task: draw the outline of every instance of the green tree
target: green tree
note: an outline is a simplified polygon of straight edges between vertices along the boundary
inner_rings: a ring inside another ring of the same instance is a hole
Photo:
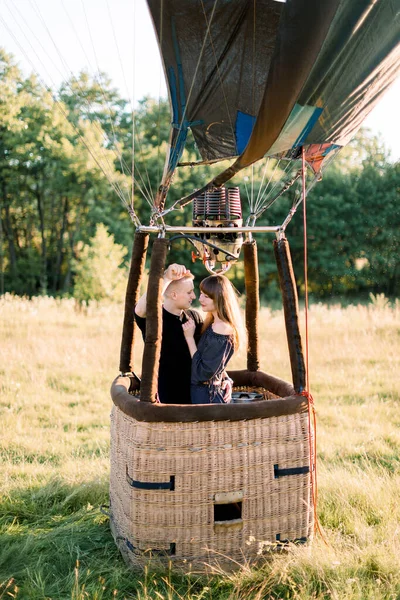
[[[132,191],[131,170],[135,171],[134,206],[142,223],[148,223],[153,199],[160,181],[167,150],[171,117],[168,102],[144,98],[133,114],[131,106],[117,92],[104,74],[93,79],[86,72],[67,81],[54,93],[42,88],[34,77],[23,78],[10,55],[0,50],[0,260],[1,272],[0,291],[34,294],[41,292],[72,293],[74,284],[74,262],[79,258],[81,250],[95,234],[97,225],[102,223],[118,243],[130,249],[134,230],[126,207],[118,199],[118,195],[130,203]],[[341,295],[366,295],[370,292],[399,296],[399,213],[397,202],[399,187],[399,166],[391,164],[381,141],[366,130],[361,130],[323,175],[323,180],[313,188],[308,198],[308,275],[310,292],[317,298]],[[201,187],[225,166],[220,164],[177,168],[167,200],[167,205]],[[267,300],[276,296],[278,287],[271,237],[258,237],[261,295]],[[304,287],[303,264],[303,226],[300,207],[287,229],[298,287]],[[259,162],[229,183],[241,187],[244,217],[248,214],[245,197],[253,191],[256,196],[262,183],[264,165]],[[281,224],[292,206],[293,191],[289,191],[267,210],[257,224]],[[187,241],[176,240],[171,245],[168,261],[189,263],[192,247]],[[192,218],[192,207],[189,203],[184,209],[172,212],[167,220],[177,226],[189,224]],[[181,162],[194,163],[200,159],[193,137],[189,135]],[[243,267],[240,262],[231,272],[235,285],[243,290]],[[282,173],[269,170],[266,181],[271,177],[271,186]],[[205,270],[199,262],[192,266],[194,274],[203,275]]]
[[[106,228],[102,223],[96,226],[96,232],[87,245],[81,247],[78,258],[75,263],[75,276],[74,297],[82,304],[87,303],[91,300],[102,301],[122,301],[125,292],[126,278],[126,270],[123,266],[126,251],[124,247],[114,242],[114,236],[108,233]]]
[[[93,234],[97,223],[104,222],[113,230],[125,233],[125,243],[130,239],[132,230],[127,213],[114,194],[110,182],[120,189],[124,187],[130,189],[129,179],[115,168],[115,152],[108,145],[106,136],[100,125],[79,112],[72,104],[68,106],[40,86],[34,77],[24,79],[10,56],[3,52],[0,56],[0,84],[1,88],[0,119],[0,141],[1,249],[3,282],[2,289],[27,294],[70,292],[73,284],[72,262],[80,241],[86,243]],[[75,98],[78,107],[79,98]],[[81,85],[80,92],[85,92]]]
[[[308,267],[309,290],[317,299],[341,295],[360,297],[367,297],[369,292],[398,296],[400,292],[399,281],[400,214],[397,200],[400,186],[399,165],[390,163],[380,141],[365,130],[361,130],[348,147],[344,149],[345,157],[339,156],[324,174],[322,181],[313,188],[307,199]],[[288,228],[288,235],[291,242],[293,258],[299,287],[304,287],[303,242],[303,223],[299,214]]]
[[[0,47],[0,245],[1,293],[5,292],[4,271],[8,272],[13,279],[17,278],[17,262],[18,242],[14,234],[11,209],[12,197],[16,194],[17,188],[9,156],[10,149],[15,142],[15,136],[25,127],[19,118],[19,114],[28,97],[22,90],[22,74],[11,57]]]

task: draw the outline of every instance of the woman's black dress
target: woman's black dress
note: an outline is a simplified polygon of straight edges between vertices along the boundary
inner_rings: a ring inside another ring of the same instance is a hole
[[[224,392],[221,388],[221,383],[226,376],[224,370],[234,351],[232,335],[225,335],[214,332],[211,324],[202,335],[198,344],[197,350],[192,359],[191,382],[191,404],[224,403]]]

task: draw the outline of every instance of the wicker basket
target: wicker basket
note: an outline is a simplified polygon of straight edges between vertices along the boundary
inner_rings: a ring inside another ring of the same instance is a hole
[[[256,385],[270,390],[273,398],[254,402],[249,405],[165,406],[140,402],[128,393],[130,382],[125,378],[117,378],[112,387],[113,407],[111,415],[111,467],[110,498],[112,531],[117,544],[128,563],[135,567],[142,567],[151,560],[164,565],[172,561],[174,567],[202,571],[218,565],[228,569],[248,561],[255,561],[268,549],[280,548],[289,542],[304,542],[312,536],[313,514],[311,495],[309,422],[307,401],[301,396],[296,396],[290,385],[262,373],[237,372],[232,374],[237,385]],[[281,394],[282,390],[288,392],[284,398]]]

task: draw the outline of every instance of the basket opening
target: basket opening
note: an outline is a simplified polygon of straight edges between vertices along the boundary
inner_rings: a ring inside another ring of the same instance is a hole
[[[242,502],[231,502],[233,503],[221,504],[214,504],[214,522],[219,522],[217,523],[225,522],[241,520],[242,516]]]

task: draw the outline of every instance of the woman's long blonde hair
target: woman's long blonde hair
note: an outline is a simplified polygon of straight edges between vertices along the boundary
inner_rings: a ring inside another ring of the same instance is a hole
[[[238,351],[243,344],[245,336],[242,319],[236,293],[229,279],[223,275],[211,275],[203,280],[200,284],[200,291],[213,300],[215,305],[217,314],[220,319],[230,325],[233,329],[234,351]],[[202,330],[203,332],[213,323],[214,319],[212,313],[208,313],[205,318]]]

